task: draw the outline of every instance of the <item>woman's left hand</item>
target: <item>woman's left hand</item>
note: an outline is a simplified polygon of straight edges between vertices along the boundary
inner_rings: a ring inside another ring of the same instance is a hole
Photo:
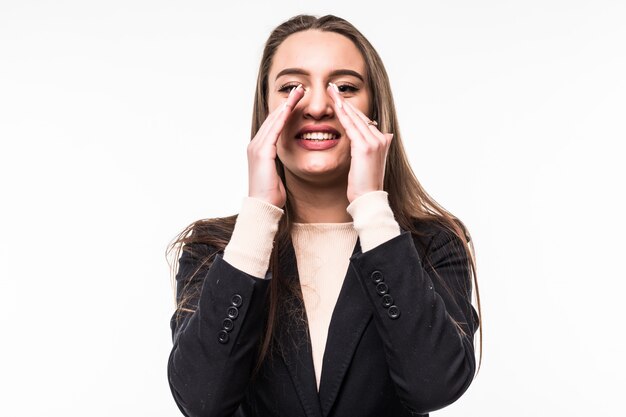
[[[351,162],[348,179],[347,195],[349,202],[368,192],[382,190],[385,170],[386,157],[394,134],[380,132],[363,113],[343,98],[334,84],[329,83],[327,89],[334,102],[334,110],[347,135],[351,142]]]

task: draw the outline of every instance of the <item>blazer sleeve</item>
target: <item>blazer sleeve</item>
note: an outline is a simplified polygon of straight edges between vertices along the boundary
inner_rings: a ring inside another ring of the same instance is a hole
[[[213,417],[233,415],[244,397],[258,353],[258,344],[265,326],[265,300],[270,280],[256,278],[233,267],[222,259],[222,254],[215,254],[210,266],[203,266],[202,262],[211,256],[211,248],[205,245],[195,244],[193,248],[184,249],[179,262],[179,270],[177,274],[177,299],[180,303],[184,291],[195,286],[198,290],[185,305],[193,308],[174,313],[171,320],[173,347],[168,360],[168,381],[174,398],[183,415],[191,417],[209,416]]]
[[[407,408],[414,412],[424,414],[441,408],[452,403],[466,391],[474,377],[475,363],[473,337],[477,327],[476,320],[477,315],[471,304],[471,278],[467,257],[460,241],[456,235],[442,230],[434,235],[423,257],[418,253],[411,233],[404,231],[398,236],[368,251],[354,254],[351,259],[351,267],[355,269],[362,287],[372,304],[377,329],[383,342],[390,373],[398,394]]]

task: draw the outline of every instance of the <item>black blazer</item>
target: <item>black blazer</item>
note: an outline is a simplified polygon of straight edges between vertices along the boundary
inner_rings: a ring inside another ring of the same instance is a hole
[[[331,321],[324,355],[319,394],[317,390],[305,312],[300,318],[285,314],[280,317],[278,329],[279,348],[272,350],[255,377],[250,377],[257,359],[259,342],[264,332],[269,281],[248,275],[224,261],[220,252],[196,277],[202,286],[195,299],[196,311],[172,316],[173,347],[168,362],[168,377],[173,397],[185,416],[270,416],[301,417],[342,416],[356,417],[406,416],[424,414],[452,403],[467,390],[475,373],[473,337],[478,325],[476,311],[471,305],[471,284],[467,258],[457,237],[440,226],[417,224],[421,237],[406,232],[362,254],[358,240]],[[213,250],[207,246],[196,244],[193,251],[183,250],[177,276],[177,292],[179,300],[190,275]],[[294,261],[292,267],[282,267],[282,276],[298,280]],[[280,257],[295,260],[292,244],[288,244]],[[294,299],[291,306],[304,310],[302,299]],[[441,279],[434,277],[435,270]]]

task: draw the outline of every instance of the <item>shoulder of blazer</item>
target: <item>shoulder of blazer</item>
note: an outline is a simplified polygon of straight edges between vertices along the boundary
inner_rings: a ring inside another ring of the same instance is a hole
[[[419,219],[413,219],[413,225],[416,233],[412,233],[413,240],[414,240],[418,249],[422,249],[423,251],[427,251],[434,238],[440,234],[448,232],[448,233],[452,233],[450,230],[437,221],[431,220],[426,221]]]
[[[416,233],[412,233],[412,237],[416,248],[421,256],[428,256],[432,250],[445,243],[456,239],[460,245],[461,242],[457,235],[447,226],[436,220],[429,220],[413,219],[413,224]],[[466,240],[469,244],[469,235],[465,226],[460,220],[455,219],[456,222],[465,234]]]

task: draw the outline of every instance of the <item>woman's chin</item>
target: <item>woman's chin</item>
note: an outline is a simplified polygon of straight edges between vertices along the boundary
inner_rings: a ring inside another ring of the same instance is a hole
[[[349,166],[347,168],[340,165],[335,162],[331,163],[330,161],[308,161],[307,163],[296,166],[291,169],[286,168],[295,176],[308,181],[319,181],[326,182],[330,180],[336,181],[343,177],[347,178]]]

